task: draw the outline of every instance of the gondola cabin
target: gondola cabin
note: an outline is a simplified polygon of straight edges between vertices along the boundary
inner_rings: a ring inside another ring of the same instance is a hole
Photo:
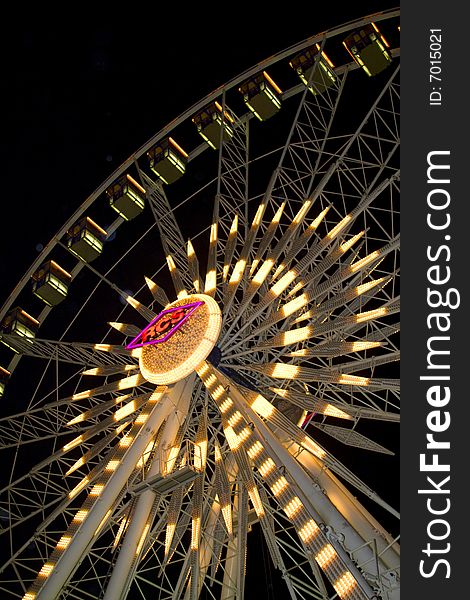
[[[147,152],[150,168],[164,183],[169,184],[174,182],[184,175],[188,158],[188,155],[170,136],[155,146]]]
[[[6,369],[0,366],[0,398],[3,396],[5,388],[7,381],[10,376],[10,372]]]
[[[295,70],[304,84],[309,86],[309,90],[314,94],[321,94],[335,83],[336,77],[333,64],[326,54],[321,49],[318,43],[313,46],[296,55],[290,62],[290,66]]]
[[[191,119],[196,125],[198,132],[212,149],[219,149],[221,141],[226,142],[232,138],[234,133],[234,127],[235,120],[230,111],[224,110],[219,102],[215,101],[207,106]]]
[[[247,106],[259,120],[264,121],[270,118],[280,110],[281,106],[281,99],[282,91],[279,87],[265,71],[264,71],[240,85],[239,91],[243,94],[244,101]]]
[[[131,175],[127,174],[120,178],[106,190],[106,194],[109,200],[110,205],[124,220],[128,221],[139,215],[143,210],[145,206],[145,190]]]
[[[20,307],[15,307],[8,312],[0,324],[0,335],[3,334],[17,335],[23,338],[34,338],[39,327],[39,322]],[[18,350],[2,337],[1,336],[0,341],[9,348],[18,353]]]
[[[71,228],[67,233],[67,247],[75,254],[88,263],[94,260],[102,253],[104,241],[108,233],[97,224],[90,217],[84,217]]]
[[[45,263],[34,273],[32,277],[33,293],[44,301],[48,306],[54,306],[60,303],[67,295],[72,276],[52,259]]]
[[[355,31],[351,34],[343,41],[343,45],[358,65],[370,76],[376,75],[390,65],[392,58],[388,49],[389,45],[374,23],[366,24],[362,29]]]

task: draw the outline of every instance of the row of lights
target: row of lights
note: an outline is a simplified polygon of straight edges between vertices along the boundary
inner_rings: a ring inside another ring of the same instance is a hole
[[[350,600],[355,599],[364,599],[364,595],[358,586],[356,580],[350,571],[346,569],[340,557],[335,550],[324,537],[318,524],[311,517],[300,499],[291,488],[289,481],[279,471],[263,445],[242,418],[232,429],[229,441],[230,448],[246,448],[247,454],[269,487],[283,509],[286,515],[293,523],[302,542],[314,553],[315,559],[330,580],[339,597]],[[221,411],[223,421],[233,418],[238,411],[233,401],[218,379],[213,369],[207,363],[197,370],[209,392]],[[257,395],[252,404],[252,408],[259,399]]]
[[[100,469],[101,477],[94,484],[82,506],[76,513],[68,529],[60,539],[48,560],[42,567],[27,593],[23,596],[23,600],[34,600],[48,577],[50,576],[63,553],[67,548],[91,509],[102,493],[109,479],[119,465],[125,453],[148,418],[155,403],[159,401],[164,391],[157,389],[148,400],[146,405],[131,429],[117,444],[115,451],[104,468]],[[80,490],[90,483],[93,479],[91,472],[82,482]],[[97,535],[111,513],[109,510],[97,529]],[[136,469],[140,468],[143,463],[136,465]]]

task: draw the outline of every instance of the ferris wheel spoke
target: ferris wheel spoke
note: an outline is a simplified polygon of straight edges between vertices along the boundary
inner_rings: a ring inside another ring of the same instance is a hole
[[[147,196],[155,221],[157,225],[164,252],[166,256],[172,256],[175,266],[182,278],[182,286],[191,289],[192,283],[189,275],[188,264],[188,260],[185,251],[185,244],[184,239],[163,187],[161,183],[156,183],[141,170],[144,185],[147,189]]]
[[[266,201],[264,198],[259,205],[238,260],[233,269],[232,274],[229,280],[226,294],[224,299],[223,312],[224,316],[228,314],[233,303],[236,291],[237,291],[241,282],[245,277],[245,273],[249,257],[266,208]]]
[[[230,326],[225,332],[221,342],[222,348],[224,340],[228,337],[235,327],[244,313],[246,308],[268,277],[276,264],[276,262],[304,219],[312,204],[312,199],[307,199],[302,206],[291,222],[284,234],[276,245],[272,252],[269,253],[268,257],[258,269],[249,284],[237,308],[237,313]],[[272,235],[274,235],[280,220],[283,210],[283,205],[281,205],[267,230],[265,239],[270,237],[269,228],[272,224]],[[314,221],[316,227],[318,219]]]
[[[146,276],[145,279],[147,285],[151,292],[153,297],[162,307],[166,307],[170,302],[167,295],[165,291],[155,283],[150,278]]]
[[[249,409],[247,405],[244,405],[243,396],[239,395],[235,386],[232,387],[232,382],[219,373],[216,376],[214,370],[206,366],[200,371],[200,375],[206,383],[211,394],[214,399],[220,406],[221,411],[226,414],[226,419],[234,419],[234,425],[239,431],[243,426],[243,418],[240,422],[241,413],[246,415],[245,419],[261,425],[259,418],[255,418],[252,409]],[[356,477],[346,469],[338,461],[334,461],[335,470],[337,470],[352,483],[385,506],[375,494]],[[234,437],[232,444],[250,443],[251,431],[245,427],[238,433],[233,432]],[[266,458],[258,467],[262,476],[265,477],[272,473],[276,463],[271,459]],[[250,448],[248,453],[251,459],[261,461],[260,455],[263,451],[263,445],[258,437],[257,443],[255,442]],[[301,510],[297,506],[301,506],[299,499],[291,498],[286,505],[287,515],[292,517],[296,510]],[[272,483],[274,493],[276,497],[287,484],[284,476]],[[266,401],[263,405],[262,411],[269,409],[271,415],[274,411],[274,407]],[[285,462],[286,456],[283,456],[283,463],[278,462],[277,464],[289,465]],[[258,393],[255,400],[260,404],[260,396]],[[224,390],[231,388],[230,395]],[[247,410],[251,410],[250,416],[247,416]],[[237,411],[241,411],[240,415],[237,418]],[[261,430],[267,432],[264,426]],[[293,503],[291,507],[290,502]],[[225,385],[229,382],[228,386]]]
[[[2,334],[2,338],[19,353],[37,358],[56,360],[73,364],[88,365],[98,365],[104,362],[111,364],[122,364],[124,357],[129,357],[133,354],[121,346],[116,346],[101,344],[95,344],[75,342],[69,342],[49,340],[45,340],[38,338],[26,338],[13,334]]]
[[[193,283],[193,287],[197,293],[201,292],[203,287],[202,285],[202,281],[200,276],[199,263],[195,250],[190,239],[187,244],[187,250],[189,270]]]

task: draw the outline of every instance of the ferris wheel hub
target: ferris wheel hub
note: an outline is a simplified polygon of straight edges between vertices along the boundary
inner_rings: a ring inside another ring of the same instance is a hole
[[[207,357],[211,352],[216,344],[219,337],[222,325],[222,317],[220,309],[216,301],[210,296],[203,294],[193,294],[177,300],[165,308],[131,343],[129,347],[141,347],[141,354],[139,360],[139,364],[142,375],[149,381],[158,385],[169,385],[183,379],[192,373]]]

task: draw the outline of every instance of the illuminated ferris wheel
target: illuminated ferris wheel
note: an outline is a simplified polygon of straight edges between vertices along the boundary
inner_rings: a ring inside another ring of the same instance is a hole
[[[0,581],[1,598],[41,599],[249,599],[251,570],[262,571],[261,552],[284,588],[283,598],[326,600],[330,598],[396,600],[399,596],[398,512],[372,488],[377,471],[361,478],[353,467],[355,451],[383,457],[384,471],[391,460],[383,427],[399,421],[399,230],[399,10],[391,10],[352,22],[312,37],[268,59],[217,89],[150,139],[97,189],[64,225],[20,281],[0,312],[2,418],[0,422],[0,446],[6,471],[0,497],[2,563]]]

